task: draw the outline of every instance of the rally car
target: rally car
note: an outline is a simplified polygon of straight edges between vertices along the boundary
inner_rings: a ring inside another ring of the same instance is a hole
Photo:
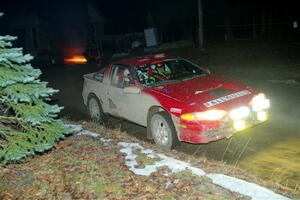
[[[164,54],[157,54],[148,56],[131,58],[117,61],[107,65],[97,72],[84,75],[83,100],[88,109],[92,119],[98,121],[103,121],[107,114],[125,119],[140,125],[147,127],[147,137],[154,140],[157,145],[163,148],[173,148],[181,141],[192,143],[206,143],[229,137],[234,133],[263,122],[267,120],[270,103],[269,99],[263,94],[246,85],[221,76],[211,74],[208,70],[197,65],[183,58],[171,57]]]

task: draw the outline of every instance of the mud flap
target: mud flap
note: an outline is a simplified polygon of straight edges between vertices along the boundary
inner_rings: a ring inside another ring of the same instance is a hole
[[[153,139],[152,136],[151,131],[151,127],[149,126],[147,126],[147,139],[152,140]]]
[[[174,115],[172,114],[171,113],[171,118],[173,122],[177,135],[179,142],[180,140],[180,132],[179,127],[180,129],[179,124],[180,119]]]

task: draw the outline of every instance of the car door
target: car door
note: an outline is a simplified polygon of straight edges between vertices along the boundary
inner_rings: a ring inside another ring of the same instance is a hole
[[[120,117],[136,123],[141,125],[146,126],[147,122],[147,112],[151,106],[159,105],[156,99],[151,96],[147,94],[142,93],[138,86],[137,82],[134,78],[132,71],[127,66],[121,65],[114,65],[112,69],[110,77],[111,77],[111,83],[108,89],[108,97],[110,114],[114,116]]]
[[[113,67],[111,73],[111,82],[110,87],[108,90],[108,101],[110,113],[114,116],[121,117],[127,119],[128,119],[128,115],[127,117],[126,114],[131,103],[128,96],[132,94],[127,94],[123,92],[123,89],[126,83],[126,79],[128,75],[129,71],[129,67],[122,65],[113,65]]]

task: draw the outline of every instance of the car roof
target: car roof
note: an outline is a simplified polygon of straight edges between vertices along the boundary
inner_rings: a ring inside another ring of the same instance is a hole
[[[116,64],[119,64],[131,66],[138,66],[146,64],[151,63],[161,62],[167,59],[174,59],[174,57],[171,57],[163,53],[159,54],[155,54],[143,56],[128,58],[129,59],[124,59],[117,61],[113,62]]]

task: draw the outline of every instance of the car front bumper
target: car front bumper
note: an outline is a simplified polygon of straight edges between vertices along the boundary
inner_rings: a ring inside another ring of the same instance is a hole
[[[234,121],[229,119],[223,120],[225,121],[203,122],[194,122],[189,124],[183,125],[185,126],[180,125],[179,130],[179,139],[180,141],[184,141],[190,143],[207,143],[219,140],[227,137],[227,138],[231,137],[234,133],[238,132],[265,122],[266,121],[261,121],[257,120],[257,119],[253,113],[252,115],[245,119],[243,119],[245,122],[245,127],[241,130],[237,130],[234,126]]]

